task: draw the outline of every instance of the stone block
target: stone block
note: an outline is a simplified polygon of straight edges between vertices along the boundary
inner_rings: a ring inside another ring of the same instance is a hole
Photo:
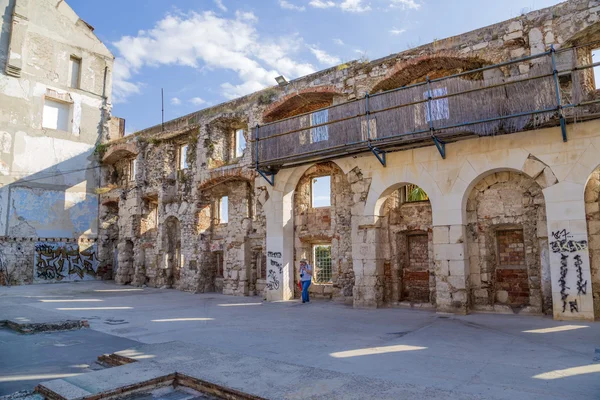
[[[464,260],[464,244],[438,244],[434,246],[434,260]]]
[[[465,276],[468,272],[467,263],[463,260],[453,260],[449,261],[449,274],[453,276]]]
[[[504,290],[500,290],[496,292],[496,300],[501,303],[507,303],[508,301],[508,292]]]
[[[454,276],[450,275],[449,277],[448,275],[448,282],[451,286],[452,288],[457,290],[466,289],[467,284],[465,276]]]
[[[465,231],[465,226],[463,225],[451,225],[449,231],[449,242],[447,242],[451,244],[464,243],[465,241],[464,237]]]
[[[473,291],[475,297],[482,299],[486,299],[489,297],[489,293],[487,289],[477,289]]]
[[[450,243],[449,240],[449,233],[450,227],[446,226],[434,226],[433,229],[433,244],[446,244]]]

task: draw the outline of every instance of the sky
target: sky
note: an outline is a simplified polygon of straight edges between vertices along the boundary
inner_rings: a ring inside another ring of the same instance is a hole
[[[345,62],[357,59],[372,60],[440,39],[483,27],[515,17],[525,12],[550,6],[562,2],[554,0],[226,0],[66,0],[78,15],[95,28],[95,33],[116,56],[113,74],[113,115],[126,119],[126,131],[130,133],[161,123],[161,88],[164,89],[165,121],[274,85],[276,76],[282,75],[291,80]]]

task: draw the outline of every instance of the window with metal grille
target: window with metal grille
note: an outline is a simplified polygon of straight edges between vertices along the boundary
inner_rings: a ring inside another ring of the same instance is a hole
[[[422,189],[416,185],[408,184],[399,189],[399,203],[401,204],[410,202],[414,202],[425,201],[429,200],[427,193]]]
[[[224,275],[223,264],[223,253],[221,252],[215,252],[216,272],[216,277],[221,279]]]
[[[313,279],[315,283],[332,283],[332,272],[331,249],[331,245],[326,244],[313,245],[313,254],[314,266]]]
[[[328,140],[328,125],[324,125],[311,128],[311,143],[314,143]],[[328,122],[328,109],[318,111],[311,114],[310,118],[311,126],[319,125],[324,124]]]

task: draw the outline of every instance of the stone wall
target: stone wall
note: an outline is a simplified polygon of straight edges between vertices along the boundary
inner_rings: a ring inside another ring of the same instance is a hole
[[[544,197],[540,186],[532,179],[520,173],[510,172],[499,172],[485,177],[473,188],[467,203],[467,239],[469,255],[471,295],[474,308],[482,310],[501,310],[507,307],[525,307],[525,311],[534,312],[548,311],[552,309],[551,299],[543,296],[542,286],[550,287],[551,283],[542,281],[540,250],[547,237],[547,232]]]
[[[600,319],[600,167],[593,172],[585,188],[585,207],[587,223],[588,240],[591,274],[591,285],[593,293],[594,314]]]

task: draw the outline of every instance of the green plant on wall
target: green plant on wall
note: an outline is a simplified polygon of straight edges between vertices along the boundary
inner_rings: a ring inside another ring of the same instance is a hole
[[[410,187],[407,193],[407,200],[410,202],[423,201],[428,200],[428,196],[426,192],[424,190],[417,186],[413,186],[411,189]]]

